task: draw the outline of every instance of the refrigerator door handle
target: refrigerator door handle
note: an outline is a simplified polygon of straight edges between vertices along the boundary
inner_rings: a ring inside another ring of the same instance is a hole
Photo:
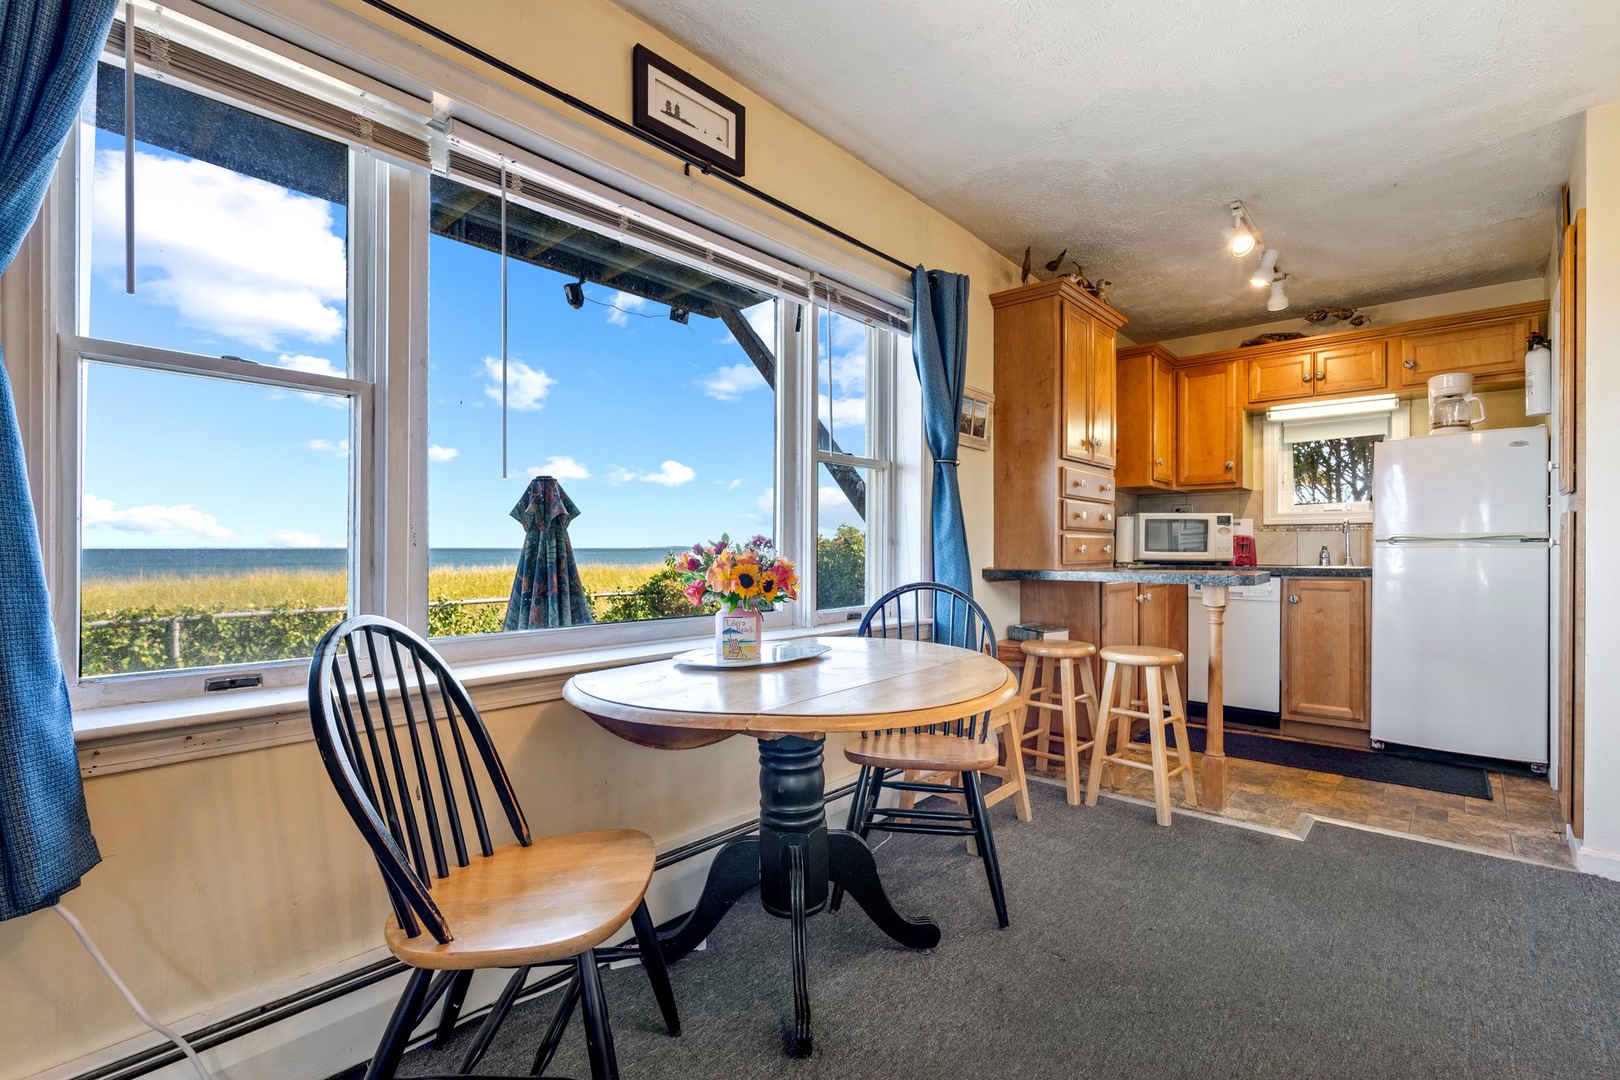
[[[1375,542],[1396,546],[1409,545],[1431,545],[1435,544],[1454,545],[1463,543],[1472,544],[1499,544],[1508,545],[1531,544],[1548,544],[1548,538],[1512,534],[1514,535],[1457,536],[1394,535],[1384,538],[1378,538]]]

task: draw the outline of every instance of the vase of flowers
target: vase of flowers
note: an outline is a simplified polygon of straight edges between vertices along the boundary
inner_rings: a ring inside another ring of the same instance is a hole
[[[758,534],[743,544],[735,544],[724,534],[713,544],[697,544],[681,558],[682,580],[686,597],[695,607],[717,602],[720,606],[715,616],[716,662],[741,664],[759,661],[763,612],[797,598],[798,579],[793,564],[778,555],[771,540]]]

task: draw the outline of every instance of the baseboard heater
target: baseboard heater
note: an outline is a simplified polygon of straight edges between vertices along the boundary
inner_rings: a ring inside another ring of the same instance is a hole
[[[199,1029],[183,1034],[198,1052],[209,1050],[405,972],[408,968],[396,959],[382,960]],[[179,1049],[165,1042],[78,1075],[73,1080],[132,1080],[184,1059]],[[758,829],[756,818],[687,843],[662,854],[655,860],[655,871],[685,861]],[[519,1001],[542,993],[564,983],[571,972],[561,971],[527,986],[519,995]],[[830,803],[854,792],[854,781],[826,791],[825,800]],[[481,1019],[487,1008],[464,1013],[457,1027]],[[341,1080],[362,1074],[363,1064],[359,1071],[352,1069],[338,1074],[330,1080]],[[679,924],[690,912],[685,912],[661,925],[660,930]]]

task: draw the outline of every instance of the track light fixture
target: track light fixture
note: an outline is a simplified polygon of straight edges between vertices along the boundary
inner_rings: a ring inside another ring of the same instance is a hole
[[[684,325],[688,323],[690,313],[688,309],[672,306],[670,310],[669,317],[671,321]]]
[[[1234,200],[1230,205],[1234,225],[1224,231],[1231,255],[1237,258],[1245,257],[1254,250],[1258,241],[1258,230],[1241,200]]]
[[[582,280],[574,283],[565,283],[564,288],[566,302],[572,308],[576,310],[583,308],[585,300]]]
[[[1266,248],[1263,254],[1261,261],[1249,280],[1251,285],[1257,287],[1264,287],[1272,283],[1277,276],[1277,264],[1279,253],[1276,248]]]
[[[1289,305],[1289,301],[1284,290],[1284,283],[1288,276],[1284,274],[1276,277],[1271,283],[1271,292],[1266,306],[1269,311],[1280,311],[1286,309]]]

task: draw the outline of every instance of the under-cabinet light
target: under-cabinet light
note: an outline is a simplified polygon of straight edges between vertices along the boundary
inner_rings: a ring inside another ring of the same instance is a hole
[[[1268,409],[1265,415],[1266,421],[1279,422],[1393,412],[1400,408],[1400,400],[1392,394],[1319,403],[1307,403],[1275,406]]]

